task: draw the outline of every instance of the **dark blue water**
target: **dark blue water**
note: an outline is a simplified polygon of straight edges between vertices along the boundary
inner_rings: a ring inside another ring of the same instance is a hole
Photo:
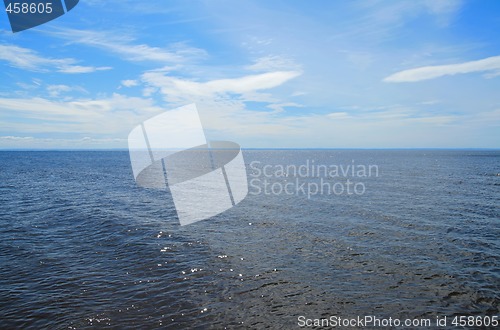
[[[304,164],[308,159],[323,164],[377,164],[379,176],[351,178],[365,185],[364,194],[316,195],[250,193],[243,202],[219,216],[184,227],[179,227],[173,202],[167,192],[138,188],[134,181],[127,152],[0,152],[0,328],[58,329],[103,327],[120,328],[297,328],[297,317],[318,318],[335,315],[346,317],[369,315],[397,318],[434,318],[439,316],[500,314],[500,151],[376,150],[372,151],[324,150],[246,150],[244,154],[250,175],[256,171],[249,166],[252,161],[260,161],[259,165]],[[294,182],[294,175],[268,178],[270,182]],[[320,176],[311,176],[301,181],[319,182]],[[325,178],[332,182],[343,178]]]

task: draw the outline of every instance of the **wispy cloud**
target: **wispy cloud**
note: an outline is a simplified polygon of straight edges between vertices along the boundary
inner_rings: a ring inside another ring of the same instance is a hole
[[[136,80],[122,80],[121,83],[124,87],[133,87],[138,85],[140,83]]]
[[[75,43],[97,48],[104,50],[117,55],[126,60],[137,62],[144,61],[150,61],[164,63],[178,63],[186,61],[188,59],[206,57],[206,52],[201,49],[189,46],[183,43],[174,43],[168,48],[163,48],[151,46],[143,43],[136,43],[133,37],[125,33],[116,32],[112,33],[108,33],[101,31],[65,29],[60,31],[53,31],[49,32],[50,35],[61,38],[71,43]]]
[[[46,89],[51,97],[59,97],[61,94],[73,91],[76,91],[84,93],[88,93],[85,89],[79,86],[71,86],[60,84],[56,85],[48,85]]]
[[[431,66],[427,66],[401,71],[393,74],[383,79],[384,82],[392,82],[396,83],[405,82],[415,82],[425,80],[438,78],[443,76],[479,72],[491,72],[490,77],[496,76],[500,68],[500,56],[492,56],[484,59],[455,64]]]
[[[291,80],[301,75],[302,71],[275,71],[258,74],[240,76],[235,78],[217,79],[201,82],[183,78],[170,76],[165,72],[157,71],[145,72],[141,77],[148,95],[159,92],[164,98],[170,107],[178,106],[193,102],[197,103],[205,126],[213,135],[208,137],[214,140],[229,138],[224,134],[230,134],[231,137],[238,136],[252,137],[287,136],[294,133],[295,121],[289,123],[276,121],[277,116],[284,115],[284,107],[300,107],[300,104],[281,100],[280,97],[263,92],[282,85]],[[251,101],[260,103],[257,110],[246,103]],[[263,110],[262,105],[268,108]]]
[[[78,61],[72,58],[46,58],[41,56],[36,52],[30,49],[13,45],[3,44],[5,45],[0,45],[0,59],[8,62],[11,66],[30,71],[40,72],[55,71],[63,73],[88,73],[101,70],[108,70],[112,67],[103,67],[85,66],[75,65]]]
[[[246,69],[254,71],[265,72],[277,70],[300,70],[300,66],[291,59],[283,56],[273,55],[269,55],[263,57],[257,58],[252,65],[247,66]]]
[[[425,146],[427,142],[432,140],[437,132],[449,131],[458,132],[465,128],[460,123],[466,118],[468,122],[474,121],[476,126],[485,123],[498,122],[498,111],[464,117],[453,115],[444,115],[409,107],[382,107],[377,111],[355,112],[334,112],[326,114],[290,114],[273,111],[261,111],[249,110],[242,101],[227,99],[201,103],[199,109],[206,115],[209,138],[214,140],[221,139],[234,138],[246,147],[333,147],[337,146],[358,147],[375,146],[408,147],[408,140],[393,138],[402,134],[415,135],[420,142],[414,146]],[[166,110],[155,106],[150,99],[126,97],[117,93],[109,97],[100,99],[82,99],[70,101],[54,101],[40,98],[26,99],[0,99],[0,132],[24,132],[20,133],[6,133],[0,140],[0,147],[48,147],[52,146],[76,148],[83,147],[126,147],[126,137],[130,129],[144,120]],[[54,136],[53,132],[62,133],[69,133],[77,137],[70,140]],[[12,112],[20,116],[14,121],[8,120]],[[50,138],[36,138],[42,134],[48,134]],[[371,137],[369,144],[365,141],[367,136]],[[348,135],[352,136],[347,142],[344,137]],[[451,136],[450,140],[442,143],[453,143]],[[422,129],[429,134],[421,134]],[[380,134],[381,130],[388,134]]]
[[[264,95],[257,93],[259,91],[274,88],[300,75],[301,71],[278,71],[270,72],[254,75],[249,75],[236,78],[211,80],[206,82],[198,82],[186,79],[168,76],[161,72],[153,72],[145,72],[141,78],[150,88],[154,88],[162,93],[167,101],[172,103],[193,102],[193,100],[201,98],[205,100],[226,99],[232,99],[231,94],[238,94],[237,99],[242,99],[248,101],[270,101],[270,99]]]
[[[368,12],[371,20],[380,24],[402,24],[421,15],[431,15],[439,25],[444,26],[448,25],[453,18],[459,13],[463,5],[463,0],[443,0],[439,1],[429,0],[420,0],[397,2],[389,2],[378,0],[373,0],[355,4]]]
[[[97,71],[103,71],[112,69],[113,68],[108,66],[102,67],[82,66],[76,65],[72,65],[70,66],[64,66],[59,69],[58,72],[72,74],[85,73],[89,73]]]
[[[0,148],[16,149],[27,148],[31,149],[34,148],[53,149],[56,145],[56,148],[69,148],[73,149],[86,148],[117,148],[124,147],[126,143],[126,139],[122,138],[98,138],[86,136],[81,138],[66,139],[60,138],[34,137],[35,136],[0,136]]]
[[[172,3],[167,6],[163,3],[158,1],[137,2],[136,0],[108,0],[104,1],[100,0],[85,0],[85,4],[90,6],[97,7],[101,10],[105,10],[106,13],[113,12],[113,13],[120,12],[124,12],[130,15],[130,13],[151,14],[166,14],[173,13],[180,10],[178,8],[181,4],[176,3]]]
[[[332,119],[339,120],[345,119],[349,119],[352,117],[346,112],[333,112],[328,114],[327,113],[327,117]]]
[[[344,21],[344,24],[337,28],[328,39],[337,39],[339,40],[364,38],[365,42],[371,43],[379,43],[389,39],[396,39],[400,37],[400,31],[417,20],[422,18],[434,21],[434,24],[440,28],[447,28],[457,18],[463,7],[463,0],[443,0],[439,1],[429,0],[397,1],[369,0],[368,1],[350,2],[350,6],[354,11],[346,11],[346,17],[350,21]]]
[[[156,105],[149,99],[127,96],[115,93],[111,96],[93,99],[82,98],[71,100],[54,100],[39,97],[31,98],[0,98],[0,132],[6,132],[16,130],[28,133],[49,133],[96,134],[111,135],[128,134],[128,131],[138,123],[164,110]],[[67,90],[72,87],[60,85],[51,88],[56,94]],[[12,116],[16,116],[17,120],[11,121]]]

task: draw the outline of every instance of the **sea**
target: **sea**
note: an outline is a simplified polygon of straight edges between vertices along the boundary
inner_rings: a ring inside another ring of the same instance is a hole
[[[358,328],[370,324],[342,323],[367,319],[378,320],[383,328],[418,328],[428,319],[432,328],[455,328],[453,321],[474,320],[464,328],[480,328],[478,321],[487,322],[500,315],[500,150],[336,150],[244,149],[243,154],[248,176],[249,192],[245,199],[220,215],[180,227],[174,202],[168,190],[142,188],[135,183],[128,151],[0,151],[0,329],[253,329]]]

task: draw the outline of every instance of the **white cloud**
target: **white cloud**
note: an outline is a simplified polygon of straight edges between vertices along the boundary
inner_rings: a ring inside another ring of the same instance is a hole
[[[237,78],[212,80],[207,82],[199,82],[168,76],[160,72],[147,72],[142,75],[142,79],[149,87],[160,90],[168,102],[177,103],[190,103],[197,99],[211,100],[222,99],[232,99],[231,94],[238,94],[248,101],[273,101],[264,95],[256,92],[260,90],[270,89],[279,86],[288,81],[300,75],[300,71],[277,71],[254,75],[249,75]],[[147,92],[150,93],[150,88]]]
[[[450,22],[456,15],[459,12],[463,5],[463,0],[438,0],[440,1],[432,0],[425,0],[424,5],[428,12],[435,16],[438,24],[442,26],[447,26]]]
[[[254,61],[254,64],[247,66],[246,69],[254,71],[258,71],[263,72],[281,70],[300,70],[300,66],[292,60],[286,57],[282,56],[272,55],[268,55],[270,56],[266,56],[258,58]]]
[[[33,78],[31,83],[18,82],[15,84],[23,89],[27,90],[31,90],[38,89],[41,85],[42,84],[38,81],[34,79]]]
[[[326,117],[337,120],[348,119],[352,117],[346,112],[333,112],[326,115],[328,116]]]
[[[500,70],[497,71],[489,73],[487,73],[483,76],[488,79],[494,78],[500,76]]]
[[[500,69],[500,56],[492,56],[484,59],[455,64],[431,66],[422,67],[401,71],[393,74],[383,79],[384,82],[393,82],[397,83],[402,82],[414,82],[436,78],[449,75],[464,74],[478,72],[488,72],[493,71],[493,77]]]
[[[341,146],[350,147],[383,146],[385,142],[392,147],[399,142],[392,139],[385,140],[379,136],[381,131],[387,132],[383,137],[393,137],[407,130],[414,132],[424,127],[430,130],[455,124],[457,118],[453,116],[445,116],[401,106],[391,106],[364,112],[335,112],[327,114],[312,114],[296,113],[292,115],[282,111],[284,107],[294,107],[302,105],[280,100],[267,94],[262,94],[261,91],[279,86],[300,74],[298,71],[278,71],[268,73],[241,77],[200,82],[168,76],[160,72],[146,72],[141,78],[148,88],[153,88],[162,93],[167,101],[173,106],[196,102],[209,140],[227,139],[237,141],[246,147],[306,147],[319,146],[324,147]],[[256,101],[269,103],[266,107],[276,111],[256,110],[244,102]],[[345,135],[352,138],[346,146]],[[367,144],[366,140],[367,134],[373,138]]]
[[[282,112],[286,110],[284,109],[287,107],[295,107],[299,108],[304,106],[302,105],[297,103],[291,102],[286,102],[282,103],[273,103],[267,106],[270,108],[278,112]]]
[[[42,98],[0,98],[0,132],[13,131],[28,133],[45,133],[49,134],[60,133],[87,134],[101,134],[115,136],[127,136],[129,130],[142,121],[165,110],[154,105],[153,100],[134,97],[130,97],[115,93],[111,96],[97,99],[53,100]],[[62,86],[53,87],[57,90],[67,91],[67,86]],[[12,120],[13,115],[16,119]]]
[[[201,82],[169,76],[164,72],[151,71],[143,74],[140,79],[145,83],[148,96],[154,92],[160,92],[171,107],[179,106],[196,102],[204,125],[210,132],[207,137],[213,141],[221,138],[259,136],[286,136],[294,133],[294,123],[287,123],[276,121],[278,114],[283,112],[284,107],[300,107],[300,104],[280,100],[262,91],[277,87],[300,75],[300,71],[277,71],[226,79],[218,79]],[[265,110],[248,110],[246,101],[264,102],[273,111]]]
[[[108,70],[112,69],[112,68],[108,66],[104,67],[98,67],[84,66],[75,65],[71,66],[67,66],[61,67],[57,72],[73,74],[84,73],[91,73],[91,72]]]
[[[431,15],[436,21],[439,26],[447,26],[460,11],[463,5],[463,0],[442,0],[438,1],[432,0],[419,0],[395,2],[380,1],[377,0],[373,1],[367,1],[356,4],[369,12],[366,19],[379,24],[388,25],[386,24],[397,25],[406,23],[410,20],[424,14]]]
[[[16,141],[23,140],[32,140],[35,138],[31,137],[27,137],[11,136],[0,136],[0,140],[12,140]]]
[[[34,50],[13,45],[0,45],[0,59],[8,62],[11,66],[26,70],[38,72],[44,72],[54,70],[63,73],[87,73],[99,70],[105,70],[112,69],[109,67],[102,67],[84,66],[74,65],[78,62],[72,58],[60,58],[62,59],[46,58],[39,56]]]
[[[61,93],[70,91],[73,89],[69,86],[65,85],[51,85],[47,86],[47,91],[48,91],[50,96],[54,97],[58,97]]]
[[[228,92],[239,93],[243,93],[276,87],[300,75],[301,73],[297,71],[278,71],[274,72],[270,72],[257,75],[251,75],[238,78],[214,80],[201,85],[205,87],[207,91],[214,93],[224,93]]]
[[[177,63],[185,61],[187,59],[205,57],[207,53],[203,50],[198,48],[190,47],[182,43],[175,43],[171,45],[169,49],[134,43],[135,39],[123,33],[118,32],[108,33],[101,31],[66,29],[61,31],[56,31],[48,32],[53,36],[58,37],[66,40],[70,43],[76,43],[98,48],[113,53],[130,61],[148,61],[170,63]]]
[[[126,146],[126,139],[116,138],[103,138],[87,137],[70,139],[60,138],[34,137],[32,136],[0,136],[0,148],[15,149],[34,149],[41,148],[46,149],[59,148],[77,149],[100,148],[122,148]]]
[[[138,2],[134,0],[85,0],[85,4],[91,6],[98,7],[93,9],[101,11],[106,13],[111,11],[112,13],[122,12],[128,15],[131,13],[150,14],[167,14],[175,12],[178,8],[172,4],[165,6],[163,2],[159,1],[144,1]]]
[[[123,86],[128,87],[133,87],[138,85],[140,83],[136,80],[122,80],[121,83]]]
[[[250,111],[241,100],[227,98],[200,103],[198,107],[210,140],[225,139],[236,141],[245,147],[425,147],[439,134],[448,137],[438,146],[457,146],[467,141],[467,129],[471,129],[471,122],[476,128],[486,123],[498,122],[499,111],[469,116],[435,114],[431,111],[426,111],[421,108],[398,107],[390,106],[370,111],[352,111],[333,112],[326,114],[290,114],[273,111]],[[157,108],[150,99],[135,98],[113,93],[110,97],[98,99],[81,99],[73,101],[53,101],[41,98],[25,99],[0,99],[0,132],[11,132],[0,139],[0,148],[43,148],[47,147],[72,148],[88,147],[103,148],[126,148],[126,137],[131,129],[144,120],[169,109]],[[70,133],[75,139],[55,138],[60,133]],[[10,119],[13,113],[17,116],[15,122]],[[46,138],[40,138],[40,134],[47,134]]]
[[[71,86],[59,84],[60,85],[48,85],[46,89],[51,97],[58,97],[63,93],[69,92],[72,91],[76,91],[86,93],[88,92],[83,88],[79,86]]]
[[[266,47],[271,45],[273,43],[273,39],[271,38],[265,38],[253,36],[251,36],[246,38],[246,40],[241,43],[242,46],[251,52],[255,52],[259,53],[259,50]],[[240,30],[244,30],[248,29],[248,26],[242,27],[236,30],[234,26],[228,29],[219,29],[216,31],[221,32],[230,31],[232,32]]]

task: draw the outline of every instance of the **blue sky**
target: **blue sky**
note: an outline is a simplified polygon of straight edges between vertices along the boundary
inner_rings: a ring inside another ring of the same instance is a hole
[[[500,1],[437,1],[234,1],[220,0],[198,1],[175,1],[81,0],[79,5],[65,15],[38,27],[12,34],[5,12],[0,18],[0,148],[127,148],[127,134],[142,121],[164,111],[195,102],[210,118],[207,124],[214,137],[238,142],[244,147],[403,148],[500,148]]]

